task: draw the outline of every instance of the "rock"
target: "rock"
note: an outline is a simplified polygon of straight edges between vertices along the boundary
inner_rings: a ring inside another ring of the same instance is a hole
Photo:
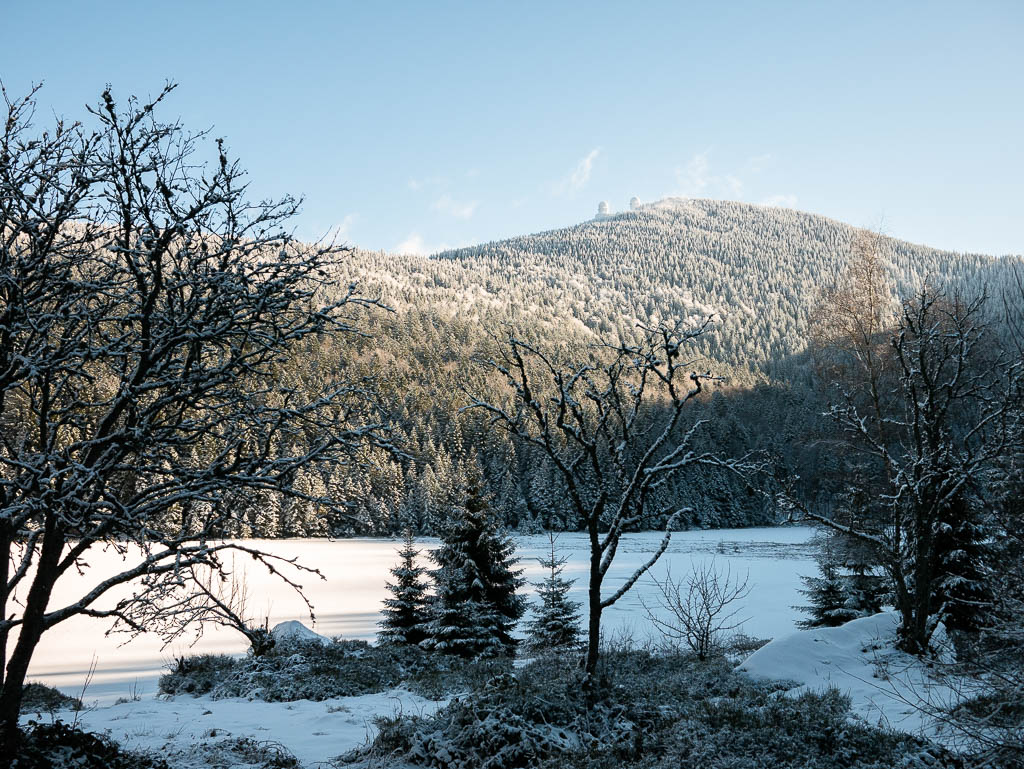
[[[277,642],[281,642],[296,641],[305,643],[314,642],[319,642],[326,646],[333,643],[332,639],[326,637],[318,634],[308,628],[300,621],[293,620],[284,622],[278,624],[271,630],[271,634]]]

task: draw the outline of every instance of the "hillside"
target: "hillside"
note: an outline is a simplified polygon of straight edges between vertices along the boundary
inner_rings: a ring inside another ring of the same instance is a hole
[[[406,526],[425,532],[436,531],[459,500],[468,474],[479,471],[506,523],[523,530],[573,525],[565,516],[564,494],[546,462],[502,434],[486,431],[479,414],[462,412],[469,393],[501,400],[508,389],[472,360],[492,354],[495,338],[509,333],[534,339],[570,359],[586,358],[599,340],[629,339],[638,324],[715,315],[716,327],[695,341],[692,357],[724,380],[693,412],[692,419],[706,416],[705,443],[735,456],[754,451],[774,458],[773,477],[798,476],[808,498],[829,493],[842,478],[818,439],[831,428],[820,415],[827,407],[805,354],[812,308],[843,268],[857,229],[821,216],[732,202],[666,200],[599,221],[424,257],[355,250],[345,265],[345,280],[357,280],[363,292],[379,296],[394,311],[372,313],[356,320],[366,337],[325,340],[314,356],[300,363],[372,377],[386,420],[409,457],[400,461],[379,454],[368,469],[339,470],[342,476],[314,481],[333,484],[353,505],[354,521],[321,520],[315,511],[292,508],[260,513],[253,533],[293,536],[315,533],[394,533]],[[1022,264],[1021,258],[961,255],[881,237],[878,247],[888,264],[894,291],[905,294],[929,280],[998,295]],[[688,525],[720,526],[773,523],[776,514],[766,499],[734,478],[706,472],[669,491],[693,509]]]
[[[496,321],[584,339],[630,336],[637,323],[713,314],[720,322],[720,333],[705,339],[701,353],[714,362],[754,373],[777,374],[781,363],[805,348],[810,310],[823,287],[830,286],[843,266],[857,228],[818,215],[727,201],[668,199],[598,221],[442,253],[427,258],[361,252],[351,267],[370,286],[379,286],[392,305],[464,320]],[[1010,268],[1022,259],[947,252],[883,237],[879,243],[897,291],[904,295],[927,280],[987,287],[994,294],[1010,279]]]

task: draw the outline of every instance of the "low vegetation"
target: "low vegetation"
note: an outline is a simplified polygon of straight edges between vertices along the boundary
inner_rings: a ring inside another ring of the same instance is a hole
[[[67,695],[55,688],[38,682],[30,682],[24,685],[20,711],[23,715],[31,713],[52,713],[57,710],[68,709],[77,711],[82,708],[81,700]]]
[[[7,766],[11,769],[53,769],[57,767],[73,767],[77,769],[169,769],[167,763],[160,759],[147,755],[124,750],[107,737],[91,734],[59,721],[48,723],[29,721],[27,727],[22,730],[22,738],[18,752]]]
[[[208,694],[216,698],[239,697],[274,702],[304,699],[319,701],[332,698],[376,693],[400,686],[429,699],[441,699],[453,692],[476,688],[490,678],[511,668],[511,661],[505,657],[469,660],[452,655],[432,654],[415,647],[391,645],[373,646],[364,641],[338,641],[326,645],[316,642],[290,641],[280,642],[268,653],[260,656],[232,657],[224,655],[205,655],[179,658],[172,669],[159,680],[160,693],[170,695],[191,694],[196,696]]]
[[[646,650],[607,650],[602,658],[595,701],[589,702],[575,658],[555,655],[541,658],[515,672],[502,673],[429,717],[407,716],[378,719],[379,734],[371,745],[341,758],[350,766],[480,767],[551,767],[722,768],[793,767],[803,769],[898,767],[909,769],[960,766],[957,758],[915,737],[849,721],[849,701],[834,690],[792,698],[783,695],[784,683],[754,681],[735,672],[724,656],[699,661],[695,655],[661,654]]]

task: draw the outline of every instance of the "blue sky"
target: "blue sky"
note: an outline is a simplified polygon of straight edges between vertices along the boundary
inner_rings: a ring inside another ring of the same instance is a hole
[[[78,117],[109,82],[118,96],[153,94],[168,78],[180,84],[162,114],[223,137],[250,173],[254,196],[303,195],[306,202],[295,228],[305,238],[337,228],[348,242],[370,248],[426,251],[550,229],[590,218],[602,199],[620,211],[634,195],[646,202],[677,194],[792,206],[937,247],[997,254],[1024,252],[1024,2],[482,3],[47,2],[40,0],[3,0],[0,77],[13,95],[43,80],[42,111]]]

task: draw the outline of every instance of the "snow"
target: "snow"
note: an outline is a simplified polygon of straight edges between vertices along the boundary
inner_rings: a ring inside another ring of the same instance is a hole
[[[798,686],[787,691],[787,695],[796,696],[806,691],[821,691],[834,686],[852,699],[852,714],[868,723],[940,739],[939,726],[912,704],[923,698],[931,702],[951,704],[956,701],[956,691],[933,679],[926,661],[895,649],[899,616],[894,612],[883,612],[872,616],[857,619],[837,627],[806,630],[775,639],[754,653],[738,669],[755,677],[795,682]]]
[[[175,658],[191,654],[243,654],[247,644],[239,632],[210,626],[193,646],[189,637],[164,648],[157,636],[105,635],[110,624],[91,618],[77,616],[45,634],[32,662],[28,679],[47,683],[90,704],[108,704],[135,693],[147,698],[156,695],[158,678]],[[774,527],[743,529],[701,530],[674,533],[668,550],[650,574],[660,579],[669,568],[678,579],[694,563],[712,559],[735,576],[748,575],[752,591],[740,605],[739,618],[749,618],[742,630],[751,635],[768,639],[792,632],[800,616],[791,606],[802,603],[800,576],[815,573],[811,527]],[[356,538],[352,539],[246,540],[248,544],[321,570],[325,579],[303,574],[301,582],[316,611],[313,631],[322,637],[374,640],[383,599],[390,596],[385,587],[402,541],[383,538]],[[304,602],[279,580],[242,558],[231,570],[245,575],[253,613],[274,623],[296,621],[311,624]],[[651,577],[645,577],[619,602],[604,612],[602,621],[607,638],[633,636],[638,642],[658,636],[650,627],[639,598],[653,605]],[[604,584],[604,595],[611,595],[660,543],[663,532],[625,534]],[[588,542],[584,533],[559,533],[556,548],[570,558],[563,576],[577,581],[569,596],[575,601],[585,601]],[[520,564],[529,582],[541,582],[546,572],[535,559],[551,555],[547,535],[516,536]],[[90,583],[125,567],[123,556],[112,551],[96,551],[88,556]],[[61,605],[81,593],[82,586],[71,580],[58,584],[51,605]],[[425,561],[426,551],[439,545],[435,538],[417,540]],[[95,658],[96,670],[82,694],[88,671]],[[532,600],[533,586],[523,588]]]
[[[106,733],[130,749],[157,751],[180,769],[207,765],[203,754],[224,740],[250,737],[258,742],[283,745],[306,766],[314,766],[366,743],[374,735],[373,718],[400,713],[430,714],[444,706],[400,689],[356,697],[282,703],[203,697],[155,698],[157,678],[173,657],[191,653],[244,653],[245,643],[238,633],[217,629],[204,635],[192,649],[184,645],[161,651],[159,640],[143,636],[119,647],[120,638],[104,637],[104,623],[79,617],[45,639],[29,675],[78,696],[92,657],[97,656],[97,674],[82,699],[92,707],[81,713],[62,712],[58,716],[87,730]],[[709,561],[741,578],[748,574],[752,592],[739,604],[739,616],[749,618],[742,629],[750,635],[775,638],[739,666],[750,675],[795,682],[788,695],[835,686],[852,698],[854,716],[867,722],[941,738],[936,726],[910,704],[922,694],[934,701],[951,701],[953,693],[931,680],[925,663],[895,649],[897,615],[885,612],[836,627],[793,632],[801,614],[792,607],[800,602],[800,576],[814,573],[812,529],[803,527],[678,532],[659,564],[617,604],[606,611],[603,620],[608,638],[633,635],[634,640],[657,639],[639,601],[655,604],[652,580],[671,571],[677,579],[692,567]],[[326,580],[306,583],[306,592],[317,608],[315,631],[304,625],[303,602],[267,574],[252,570],[246,577],[257,607],[267,604],[261,615],[279,619],[272,632],[276,637],[329,641],[328,636],[373,639],[387,579],[402,543],[387,539],[248,541],[322,571]],[[661,541],[662,532],[624,535],[603,592],[611,596]],[[557,536],[558,554],[568,557],[564,577],[578,579],[570,596],[577,601],[585,598],[588,545],[584,534],[567,533]],[[547,535],[517,536],[519,563],[530,582],[540,582],[547,573],[535,559],[551,556]],[[90,562],[98,574],[118,567],[108,554],[98,554]],[[436,539],[417,542],[422,552],[437,546]],[[116,698],[127,696],[131,701],[112,704]]]
[[[92,706],[84,712],[58,714],[89,731],[105,732],[128,748],[157,751],[180,769],[207,765],[202,752],[224,740],[248,736],[262,743],[281,743],[308,768],[361,745],[373,736],[372,718],[397,712],[430,714],[442,706],[402,690],[319,702],[301,701],[282,703],[203,697],[156,698],[158,677],[176,656],[201,653],[243,653],[247,645],[239,633],[221,628],[208,628],[193,647],[183,642],[163,650],[158,637],[142,636],[125,643],[127,636],[106,636],[104,622],[77,617],[45,636],[33,662],[29,678],[54,685]],[[272,632],[277,636],[324,639],[334,636],[371,640],[376,636],[379,611],[401,542],[394,539],[246,541],[269,551],[321,570],[325,579],[304,580],[304,590],[317,609],[313,631],[303,623],[310,621],[302,600],[264,571],[250,569],[245,576],[255,613],[277,622]],[[791,632],[799,615],[791,606],[800,603],[800,575],[814,573],[812,529],[805,527],[691,531],[674,534],[669,548],[650,575],[659,578],[669,570],[678,578],[692,566],[709,560],[741,577],[748,574],[752,590],[739,607],[741,617],[750,617],[743,630],[752,635],[771,638]],[[637,642],[656,637],[640,603],[641,594],[653,605],[652,583],[649,575],[602,615],[607,638],[633,636]],[[604,595],[612,595],[661,542],[662,531],[624,535],[604,585]],[[568,557],[564,577],[578,579],[570,595],[575,601],[585,599],[588,544],[585,534],[567,533],[557,536],[558,552]],[[535,559],[551,556],[547,535],[516,536],[520,565],[531,582],[540,582],[547,572]],[[90,557],[90,578],[124,567],[121,556],[107,551]],[[97,669],[83,696],[83,682],[94,657]],[[438,540],[419,540],[423,556]],[[116,703],[123,696],[132,701]]]
[[[333,643],[332,639],[321,635],[313,631],[297,620],[289,620],[275,625],[270,632],[274,639],[279,642],[288,641],[311,642],[318,642],[325,646]]]
[[[306,700],[283,703],[187,696],[131,701],[81,712],[59,711],[55,717],[91,732],[107,734],[127,749],[157,753],[175,767],[206,766],[200,757],[204,749],[227,739],[250,737],[259,742],[283,744],[304,766],[314,766],[367,743],[377,733],[372,721],[377,715],[413,714],[428,716],[447,703],[430,701],[400,688],[376,694],[331,699],[318,702]]]

